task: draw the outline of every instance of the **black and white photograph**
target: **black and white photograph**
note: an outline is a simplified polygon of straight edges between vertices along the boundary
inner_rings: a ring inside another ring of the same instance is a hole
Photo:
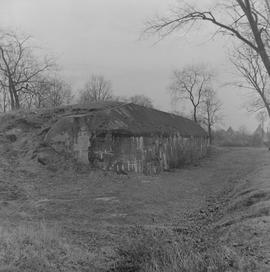
[[[0,272],[270,272],[270,0],[0,0]]]

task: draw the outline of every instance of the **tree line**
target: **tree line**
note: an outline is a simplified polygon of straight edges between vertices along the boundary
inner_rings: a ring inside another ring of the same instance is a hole
[[[71,87],[62,79],[56,74],[56,65],[53,59],[47,56],[41,57],[36,54],[33,46],[31,46],[31,37],[20,35],[10,32],[5,32],[0,34],[0,107],[3,112],[10,110],[17,110],[22,108],[27,109],[46,107],[57,106],[68,103],[70,102],[72,98]]]
[[[92,75],[86,82],[83,87],[79,92],[78,103],[83,104],[87,104],[95,102],[104,101],[110,101],[129,102],[150,108],[154,107],[152,99],[145,95],[141,94],[137,94],[130,97],[118,96],[114,95],[111,81],[106,79],[101,75]]]
[[[181,69],[177,69],[173,71],[171,81],[169,88],[173,104],[174,103],[180,102],[180,106],[184,106],[187,102],[191,109],[191,113],[187,115],[191,119],[205,127],[207,130],[210,142],[211,144],[213,139],[213,135],[212,131],[215,124],[222,120],[222,116],[221,112],[222,106],[221,100],[219,99],[216,91],[213,87],[213,82],[214,76],[213,72],[207,69],[205,65],[188,65]]]
[[[145,33],[152,35],[157,34],[159,39],[163,39],[172,33],[180,31],[184,31],[188,34],[191,30],[198,31],[198,27],[202,27],[205,24],[209,24],[215,27],[215,32],[211,36],[221,35],[224,39],[230,37],[232,42],[232,47],[229,58],[238,72],[239,79],[236,83],[237,86],[246,90],[249,98],[248,109],[256,112],[265,111],[270,118],[270,4],[269,0],[220,0],[212,2],[212,7],[201,7],[199,1],[195,4],[186,3],[182,1],[165,16],[157,16],[146,23]],[[197,102],[193,99],[191,94],[190,98],[192,101],[195,112]]]
[[[5,112],[11,110],[25,109],[27,110],[43,108],[51,108],[72,103],[87,104],[102,101],[109,101],[130,102],[150,108],[154,107],[152,99],[142,94],[138,94],[128,97],[118,96],[114,95],[111,81],[100,75],[91,75],[77,94],[76,98],[70,85],[59,75],[56,62],[53,58],[38,55],[31,43],[31,37],[5,32],[0,37],[0,111]],[[211,86],[211,82],[213,75],[202,66],[188,66],[180,70],[174,70],[171,84],[169,88],[172,100],[182,102],[187,100],[191,103],[193,110],[192,116],[187,116],[206,127],[211,141],[212,138],[212,126],[218,121],[221,104],[214,90]]]
[[[158,34],[161,39],[179,30],[192,30],[196,24],[208,23],[216,27],[215,35],[219,34],[225,37],[232,37],[232,48],[229,58],[241,77],[235,85],[250,91],[248,94],[250,98],[248,108],[257,112],[265,111],[270,117],[270,7],[269,0],[220,0],[219,4],[207,9],[200,8],[195,5],[181,3],[167,16],[156,17],[148,22],[145,31],[147,33]],[[53,107],[74,102],[74,97],[70,86],[58,74],[54,60],[46,56],[42,58],[36,54],[34,49],[31,45],[31,37],[18,35],[8,32],[0,32],[0,106],[2,111],[13,110],[23,108],[28,109],[46,107]],[[169,89],[173,101],[189,101],[192,111],[191,117],[194,121],[206,125],[211,139],[211,131],[214,124],[221,119],[220,113],[221,103],[211,83],[213,76],[211,72],[199,65],[192,65],[173,71],[171,83]],[[113,100],[137,103],[150,107],[154,107],[151,99],[143,95],[137,95],[131,98],[117,97],[113,95],[111,82],[99,75],[92,75],[80,91],[76,102],[85,103],[108,100]]]
[[[100,75],[91,75],[82,88],[78,93],[76,98],[70,85],[62,78],[58,72],[56,61],[52,57],[38,55],[32,43],[31,37],[17,34],[12,32],[2,32],[0,35],[0,111],[5,112],[12,110],[24,109],[27,110],[34,109],[55,107],[72,103],[77,103],[86,104],[101,101],[116,101],[131,102],[148,107],[153,107],[153,103],[151,99],[144,95],[135,95],[128,98],[123,97],[114,96],[111,82]]]

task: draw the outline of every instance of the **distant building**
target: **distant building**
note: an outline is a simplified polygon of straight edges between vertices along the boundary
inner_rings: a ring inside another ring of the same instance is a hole
[[[128,172],[130,171],[147,174],[156,174],[161,171],[179,167],[184,164],[205,156],[208,148],[208,137],[206,132],[196,123],[186,118],[149,108],[130,103],[110,102],[98,103],[87,106],[71,106],[65,116],[59,119],[50,129],[45,138],[46,142],[58,152],[68,152],[78,160],[83,163],[99,167],[103,169]]]

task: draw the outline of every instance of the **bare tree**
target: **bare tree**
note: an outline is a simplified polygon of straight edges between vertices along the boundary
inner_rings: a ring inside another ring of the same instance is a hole
[[[270,117],[270,79],[264,66],[257,52],[253,50],[249,47],[245,45],[235,48],[233,56],[231,57],[231,61],[243,79],[243,82],[239,81],[236,86],[250,90],[249,97],[249,105],[248,109],[254,111],[260,111],[265,108]]]
[[[45,58],[42,62],[37,59],[33,54],[32,48],[28,46],[28,44],[30,37],[21,38],[17,35],[12,33],[4,33],[0,38],[0,82],[3,87],[8,89],[11,107],[12,110],[20,108],[20,98],[22,94],[29,91],[29,86],[36,80],[37,76],[46,71],[54,64],[51,61]]]
[[[66,83],[63,79],[56,75],[52,76],[47,75],[45,76],[39,76],[36,81],[31,84],[29,84],[27,92],[22,92],[20,95],[21,108],[22,107],[28,110],[35,108],[51,108],[63,105],[67,105],[71,103],[73,98],[72,91],[70,85]]]
[[[41,104],[44,107],[56,107],[62,105],[66,105],[70,104],[73,98],[71,88],[65,81],[59,78],[55,77],[51,79],[46,80],[48,81],[47,82],[43,82],[46,86],[47,90],[46,91],[44,96],[43,94],[43,100]]]
[[[222,102],[219,100],[215,91],[211,88],[207,88],[204,93],[201,105],[200,106],[200,119],[201,121],[207,128],[210,144],[213,142],[213,138],[212,129],[214,125],[218,122],[220,122],[222,118],[221,113]]]
[[[195,24],[209,23],[215,26],[217,30],[214,34],[220,33],[224,35],[228,35],[233,37],[252,52],[253,56],[257,55],[257,58],[261,63],[265,70],[269,81],[270,77],[270,5],[269,0],[221,0],[221,2],[209,10],[203,10],[187,4],[173,10],[169,16],[165,17],[158,17],[155,19],[148,22],[146,28],[146,33],[158,33],[162,38],[178,30],[190,30]],[[263,105],[267,105],[268,101],[265,103],[263,96],[260,96]],[[270,117],[269,107],[268,109],[268,113]]]
[[[159,33],[163,37],[177,30],[187,27],[194,26],[195,23],[208,22],[216,26],[218,32],[231,35],[247,45],[258,53],[270,77],[270,58],[267,52],[269,48],[270,26],[269,19],[270,17],[269,0],[263,0],[259,1],[253,0],[223,0],[220,5],[216,5],[212,10],[207,10],[203,11],[191,5],[187,5],[183,7],[175,8],[168,17],[159,17],[149,22],[145,31]],[[224,19],[224,13],[229,15]]]
[[[203,66],[187,66],[181,70],[175,70],[173,73],[172,82],[169,88],[171,92],[172,99],[175,103],[177,101],[188,100],[192,106],[193,116],[193,120],[198,123],[198,109],[204,95],[205,90],[209,86],[212,76],[212,74],[206,70]]]
[[[148,97],[144,95],[135,95],[131,97],[127,100],[135,104],[143,106],[149,108],[153,108],[153,103],[151,99],[151,98]]]
[[[83,104],[86,104],[101,101],[106,101],[111,100],[113,99],[112,92],[112,86],[110,81],[106,80],[103,76],[99,75],[92,75],[89,81],[87,81],[83,89],[81,90],[79,98],[79,102]]]

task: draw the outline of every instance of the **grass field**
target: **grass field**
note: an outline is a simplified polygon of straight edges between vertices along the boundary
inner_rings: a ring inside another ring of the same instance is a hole
[[[62,162],[53,167],[44,166],[29,158],[15,144],[1,139],[0,178],[0,216],[1,222],[0,271],[262,271],[267,264],[268,245],[264,236],[265,244],[262,254],[259,243],[262,236],[258,235],[253,244],[243,244],[241,237],[246,237],[250,230],[245,231],[245,222],[249,222],[247,228],[252,226],[251,221],[256,219],[263,232],[267,233],[269,224],[268,187],[266,170],[269,165],[269,153],[263,149],[241,148],[215,148],[209,156],[198,164],[154,177],[130,175],[124,176],[87,169],[78,165],[75,170],[69,162]],[[258,173],[261,173],[261,183],[257,180]]]

